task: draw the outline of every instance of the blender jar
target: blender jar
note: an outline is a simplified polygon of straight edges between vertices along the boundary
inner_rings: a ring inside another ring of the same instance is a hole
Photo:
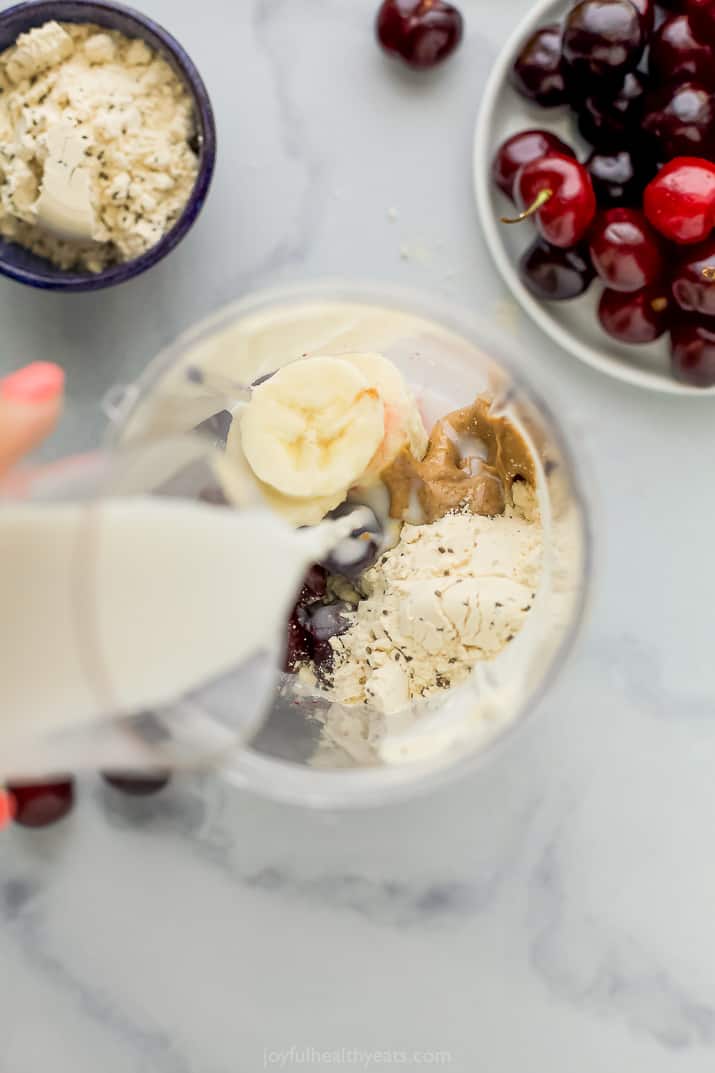
[[[419,401],[428,430],[435,420],[487,393],[494,400],[492,409],[511,418],[533,454],[544,542],[540,585],[531,611],[516,638],[495,659],[479,663],[468,680],[432,700],[413,704],[401,725],[382,736],[376,749],[366,733],[357,733],[358,748],[346,740],[325,740],[326,708],[332,706],[332,725],[357,719],[363,727],[370,723],[371,712],[351,706],[340,711],[318,691],[303,688],[295,675],[283,675],[264,724],[248,746],[227,761],[224,770],[229,781],[272,797],[321,807],[373,805],[469,767],[532,710],[540,693],[561,665],[583,615],[589,564],[588,518],[576,469],[554,415],[508,367],[509,342],[492,327],[436,305],[430,299],[389,288],[320,283],[263,292],[244,298],[191,329],[152,361],[136,383],[115,389],[106,400],[113,446],[137,445],[157,437],[181,435],[220,414],[227,421],[226,396],[210,388],[199,398],[195,389],[197,379],[209,385],[248,384],[299,357],[369,351],[382,353],[399,368]]]

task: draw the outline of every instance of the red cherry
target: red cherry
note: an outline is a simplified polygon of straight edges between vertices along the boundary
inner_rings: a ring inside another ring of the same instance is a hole
[[[669,300],[663,287],[651,287],[637,292],[625,293],[607,289],[603,292],[598,309],[598,316],[603,329],[612,337],[627,344],[646,344],[654,341],[667,331],[669,319]]]
[[[701,242],[708,238],[715,223],[715,164],[705,159],[694,157],[679,157],[664,166],[656,177],[647,186],[644,193],[644,211],[650,223],[667,238],[679,244],[692,244]]]
[[[540,234],[549,243],[560,248],[572,247],[582,239],[592,222],[596,212],[596,200],[590,176],[584,167],[575,160],[562,154],[550,153],[540,159],[527,164],[519,171],[515,183],[516,204],[525,211],[515,220],[504,218],[503,223],[516,223],[534,214]]]
[[[587,250],[582,247],[563,249],[552,247],[541,238],[537,238],[529,249],[524,253],[519,264],[520,276],[528,290],[536,297],[544,301],[561,301],[574,299],[586,291],[594,278],[594,274]]]
[[[399,58],[412,68],[421,69],[432,67],[445,60],[459,46],[463,33],[463,20],[459,11],[445,0],[384,0],[378,12],[376,23],[376,32],[379,43],[389,53]]]
[[[543,130],[526,130],[513,135],[502,144],[494,158],[492,170],[492,174],[495,184],[513,201],[515,176],[521,167],[552,152],[575,158],[573,150],[554,134]]]
[[[148,796],[161,790],[170,782],[170,775],[166,773],[157,773],[153,775],[125,775],[117,773],[102,772],[102,778],[116,789],[131,796]]]
[[[678,321],[671,329],[671,365],[673,373],[678,380],[700,387],[708,387],[715,386],[715,322],[711,319],[693,319]]]
[[[60,781],[44,784],[28,785],[18,784],[8,785],[7,789],[13,800],[15,822],[20,825],[32,828],[37,828],[49,825],[63,818],[72,808],[74,800],[74,784],[70,778]]]
[[[627,293],[637,291],[657,281],[664,272],[665,264],[659,237],[652,229],[641,211],[625,208],[614,208],[602,213],[597,219],[591,232],[590,252],[593,265],[597,273],[610,289]]]
[[[561,50],[562,40],[561,28],[558,24],[543,27],[531,36],[521,50],[512,68],[511,81],[519,93],[543,107],[551,107],[560,105],[566,102],[567,98],[562,66]]]
[[[715,0],[688,0],[687,10],[694,34],[698,40],[715,46]]]
[[[653,36],[650,48],[649,61],[649,69],[655,80],[661,82],[694,81],[709,87],[715,86],[715,54],[710,46],[697,40],[687,15],[673,15],[663,22]]]
[[[687,254],[677,266],[672,279],[672,291],[674,300],[681,310],[715,318],[715,236],[711,236],[709,240],[701,245],[688,248]]]
[[[641,205],[644,188],[657,171],[656,165],[640,147],[633,150],[595,151],[584,164],[590,174],[599,205],[605,208],[621,206]]]
[[[625,74],[638,66],[646,43],[646,32],[641,14],[629,0],[581,0],[568,14],[565,22],[562,53],[566,68],[567,81],[586,86],[597,83],[603,87],[607,82],[616,85],[621,84]]]
[[[293,673],[304,663],[309,663],[312,658],[312,647],[311,638],[308,632],[299,621],[295,611],[288,621],[286,650],[284,658],[283,668],[286,673]]]
[[[715,96],[704,85],[691,81],[675,84],[668,83],[647,95],[641,129],[654,140],[659,158],[663,160],[669,160],[682,156],[699,156],[708,158],[715,153]]]
[[[590,95],[579,105],[578,120],[579,130],[587,142],[594,146],[611,149],[628,146],[636,149],[640,134],[640,128],[649,83],[646,75],[639,71],[628,73],[617,92],[611,91],[604,96],[598,93]]]

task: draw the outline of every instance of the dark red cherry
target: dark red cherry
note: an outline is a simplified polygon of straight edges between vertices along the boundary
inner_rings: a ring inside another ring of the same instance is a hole
[[[300,665],[311,662],[313,649],[310,634],[301,624],[298,618],[297,608],[289,619],[287,630],[286,649],[284,659],[283,669],[288,673],[294,673]]]
[[[614,208],[601,213],[597,218],[591,230],[589,247],[594,270],[609,288],[626,293],[640,290],[660,279],[665,269],[662,241],[641,211],[625,208]]]
[[[575,158],[575,152],[557,136],[548,131],[535,129],[520,132],[507,139],[498,150],[493,161],[492,172],[493,180],[506,196],[514,200],[514,181],[520,168],[552,152]]]
[[[643,127],[644,131],[654,138],[661,160],[668,161],[680,156],[712,158],[715,154],[715,97],[702,85],[692,82],[663,86],[647,96]]]
[[[562,68],[561,48],[562,44],[562,33],[559,25],[550,25],[537,30],[528,40],[520,52],[512,68],[511,79],[513,85],[521,95],[544,107],[558,106],[566,102],[566,90]]]
[[[715,47],[715,0],[688,0],[687,11],[694,33],[697,39]]]
[[[579,112],[579,129],[583,137],[592,145],[603,148],[614,148],[626,146],[634,147],[634,143],[640,140],[640,127],[649,82],[647,76],[638,70],[627,74],[622,85],[617,91],[587,96]]]
[[[587,290],[595,275],[586,247],[577,247],[566,249],[551,246],[539,237],[521,258],[519,267],[520,275],[527,289],[537,298],[544,301],[557,301],[575,299]]]
[[[640,13],[629,0],[583,0],[570,11],[565,24],[562,55],[567,67],[567,79],[573,83],[584,86],[612,84],[620,84],[626,73],[637,68],[646,43],[646,33]]]
[[[74,784],[71,778],[40,784],[11,784],[6,787],[12,799],[14,808],[14,822],[25,827],[38,828],[50,825],[60,820],[71,811],[74,801]]]
[[[667,331],[670,315],[669,300],[665,289],[661,286],[655,286],[637,292],[625,293],[608,289],[604,291],[599,304],[598,313],[599,320],[603,328],[611,337],[628,344],[645,344],[653,342]]]
[[[329,679],[333,667],[334,659],[334,653],[329,641],[318,641],[316,640],[313,645],[313,665],[319,677],[323,680]]]
[[[298,597],[297,604],[300,606],[308,606],[322,600],[326,593],[327,585],[327,570],[322,566],[314,564],[309,569],[304,578],[302,587]]]
[[[671,329],[671,368],[677,380],[699,387],[708,387],[715,386],[715,323],[712,319],[700,318],[678,320]]]
[[[130,796],[148,796],[158,792],[166,787],[170,780],[170,775],[166,773],[158,773],[151,775],[131,775],[119,773],[102,772],[102,777],[105,781],[116,789]]]
[[[694,313],[715,318],[715,234],[710,239],[698,246],[690,247],[676,267],[672,280],[673,297],[679,308],[688,313]]]
[[[418,69],[430,68],[442,62],[455,51],[461,40],[463,33],[463,19],[457,8],[443,0],[384,0],[379,9],[376,24],[376,33],[379,42],[385,51],[399,58],[409,66]]]
[[[587,161],[585,165],[591,177],[598,204],[602,208],[622,206],[636,206],[641,204],[644,188],[657,173],[657,165],[641,145],[632,152],[627,148],[611,151],[595,151]]]
[[[649,57],[649,70],[655,81],[662,83],[682,81],[694,81],[712,89],[715,84],[715,53],[710,45],[697,40],[687,15],[673,15],[664,21],[656,31],[651,42]]]
[[[523,210],[518,217],[503,217],[502,221],[509,224],[521,222],[525,219],[533,217],[543,238],[552,245],[567,248],[577,245],[587,233],[596,213],[596,200],[589,174],[579,162],[561,154],[551,153],[526,165],[518,172],[515,183],[515,196],[518,208]]]

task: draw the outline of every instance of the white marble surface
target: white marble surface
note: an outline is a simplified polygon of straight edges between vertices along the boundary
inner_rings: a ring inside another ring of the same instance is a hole
[[[332,1068],[363,1069],[351,1051],[448,1051],[450,1073],[710,1073],[715,1067],[715,859],[712,852],[715,695],[712,471],[715,460],[712,402],[664,399],[636,392],[577,366],[516,317],[514,359],[534,375],[586,456],[592,476],[598,555],[592,612],[578,649],[538,718],[481,772],[430,797],[363,814],[325,816],[267,803],[225,788],[217,778],[182,781],[150,803],[129,802],[89,779],[72,819],[46,833],[8,832],[0,840],[0,1070],[16,1073],[254,1073],[285,1050],[283,1068],[326,1069],[315,1051],[346,1050]],[[201,223],[171,261],[117,292],[67,299],[0,282],[4,367],[49,355],[69,368],[70,406],[54,452],[92,445],[101,431],[97,400],[108,384],[130,379],[156,350],[196,318],[254,285],[337,274],[420,286],[512,323],[512,313],[480,242],[470,191],[471,134],[480,91],[493,56],[529,0],[461,0],[469,29],[460,54],[436,78],[410,79],[384,62],[371,40],[374,0],[144,0],[143,5],[187,43],[206,76],[217,110],[221,151],[215,186]],[[369,1069],[423,1068],[414,1055],[404,1062],[373,1062]]]

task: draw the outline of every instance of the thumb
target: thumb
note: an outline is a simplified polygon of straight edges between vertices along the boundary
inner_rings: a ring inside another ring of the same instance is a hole
[[[12,373],[0,381],[0,474],[4,474],[12,465],[46,438],[54,428],[61,412],[64,384],[64,372],[58,365],[48,362],[34,362]]]

